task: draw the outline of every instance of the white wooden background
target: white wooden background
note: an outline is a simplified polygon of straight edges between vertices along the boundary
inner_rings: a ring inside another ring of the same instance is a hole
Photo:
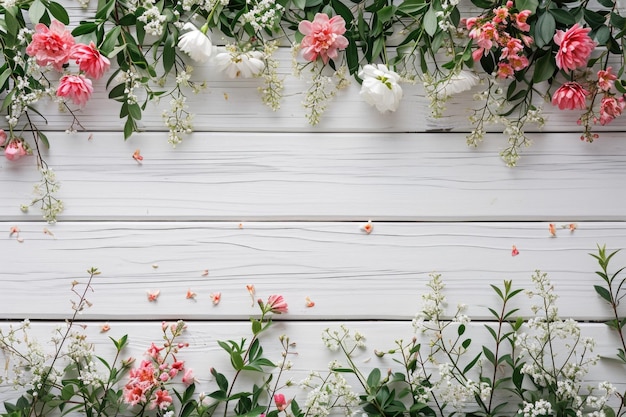
[[[86,281],[85,271],[94,265],[103,272],[93,282],[92,306],[79,317],[102,352],[107,352],[107,337],[131,334],[129,355],[139,357],[151,341],[159,339],[161,320],[188,319],[191,348],[187,357],[203,387],[209,386],[209,367],[226,367],[227,359],[219,350],[215,340],[245,337],[253,308],[245,284],[255,284],[258,298],[277,293],[284,294],[290,309],[267,338],[270,355],[278,356],[280,345],[271,338],[286,333],[298,344],[291,378],[301,380],[312,369],[324,369],[333,355],[322,347],[321,330],[344,323],[366,335],[369,349],[362,354],[363,366],[383,366],[372,350],[391,348],[395,339],[412,337],[411,320],[418,311],[431,271],[443,274],[450,306],[465,302],[478,330],[497,300],[489,286],[511,278],[517,287],[531,288],[530,277],[536,268],[548,273],[558,292],[561,315],[583,321],[584,334],[596,338],[600,355],[613,356],[618,342],[602,322],[610,317],[608,308],[594,292],[596,262],[589,254],[601,244],[612,250],[626,247],[626,150],[624,118],[602,129],[601,138],[592,144],[581,142],[575,114],[546,108],[549,120],[543,132],[531,133],[535,144],[524,151],[517,168],[507,168],[497,155],[507,142],[495,129],[476,150],[465,145],[466,111],[473,101],[470,93],[450,101],[447,118],[433,120],[419,86],[406,86],[404,103],[398,113],[381,115],[360,100],[355,84],[337,96],[318,127],[308,126],[300,105],[306,81],[290,77],[290,51],[281,49],[281,72],[287,76],[284,106],[276,113],[262,106],[256,92],[259,80],[228,80],[207,67],[196,72],[198,78],[209,78],[209,90],[190,99],[190,108],[196,111],[195,132],[174,150],[168,143],[157,108],[148,111],[142,121],[145,131],[123,142],[117,104],[108,101],[102,89],[78,115],[88,132],[64,134],[70,120],[66,114],[50,115],[47,131],[52,146],[45,156],[63,186],[58,194],[67,207],[54,226],[45,224],[36,208],[22,214],[18,206],[30,201],[32,185],[39,180],[33,157],[13,162],[0,158],[0,255],[0,317],[11,322],[29,318],[35,323],[35,333],[45,339],[52,329],[70,315],[71,281]],[[625,371],[604,361],[590,374],[590,381],[611,380],[626,387]],[[529,300],[521,295],[516,301],[526,318],[531,316]],[[10,386],[1,386],[0,400],[16,396]],[[222,303],[212,306],[209,293],[222,292]],[[613,267],[626,266],[626,253],[616,256]],[[368,235],[359,228],[370,219],[374,230]],[[158,302],[148,302],[146,293],[159,290]],[[137,148],[145,158],[140,165],[131,156]],[[195,301],[184,298],[188,288],[197,293]],[[12,226],[20,227],[19,240],[8,232]],[[103,322],[112,326],[108,334],[98,332]],[[549,234],[549,223],[557,225],[557,237]],[[306,296],[316,303],[312,308],[305,306]],[[519,249],[519,256],[510,255],[513,244]]]

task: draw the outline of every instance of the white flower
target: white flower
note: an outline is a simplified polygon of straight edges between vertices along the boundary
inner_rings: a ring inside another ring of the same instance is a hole
[[[474,72],[465,70],[461,70],[458,74],[453,74],[441,82],[436,89],[436,94],[440,97],[448,97],[468,90],[477,85],[480,80],[479,76]]]
[[[245,78],[250,78],[259,75],[265,67],[264,54],[260,51],[252,51],[244,52],[237,50],[234,48],[223,48],[215,57],[216,64],[220,71],[224,72],[231,78],[236,78],[240,77]]]
[[[361,97],[369,104],[374,106],[382,113],[389,111],[395,111],[398,107],[403,95],[402,89],[398,83],[400,79],[399,75],[382,64],[368,64],[363,67],[359,75],[363,80],[360,92]]]
[[[188,21],[182,28],[189,31],[180,36],[178,44],[180,50],[187,53],[194,61],[201,62],[206,62],[211,55],[212,51],[212,43],[209,37],[207,36],[205,31],[199,29]]]

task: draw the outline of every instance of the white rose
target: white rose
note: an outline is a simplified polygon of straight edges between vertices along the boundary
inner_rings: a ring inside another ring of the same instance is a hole
[[[201,63],[206,62],[211,55],[212,51],[212,43],[210,39],[203,30],[200,30],[188,21],[182,28],[188,31],[179,37],[178,45],[181,50],[189,55],[193,60]]]
[[[395,72],[387,68],[387,66],[382,64],[368,64],[363,67],[359,74],[363,81],[360,92],[361,97],[369,104],[374,106],[382,113],[389,111],[394,111],[398,108],[403,95],[403,91],[399,84],[400,76]]]
[[[222,49],[215,57],[216,64],[219,70],[225,73],[231,78],[235,78],[239,77],[246,78],[250,78],[261,73],[265,67],[265,63],[263,59],[264,55],[261,51],[250,51],[246,52],[230,51],[227,49]]]

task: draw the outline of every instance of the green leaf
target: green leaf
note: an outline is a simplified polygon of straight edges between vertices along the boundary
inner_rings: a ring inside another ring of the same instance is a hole
[[[89,22],[84,22],[72,30],[71,34],[75,37],[94,32],[98,27],[99,26],[95,23]]]
[[[386,23],[390,21],[393,17],[395,13],[396,7],[397,6],[390,5],[385,7],[384,7],[377,11],[376,13],[378,18],[382,23]]]
[[[0,76],[0,91],[4,90],[4,88],[3,88],[9,77],[11,76],[12,72],[11,68],[10,68],[5,65],[4,64],[5,69]]]
[[[483,352],[485,356],[490,363],[494,365],[496,365],[496,359],[494,354],[490,349],[485,346],[483,346]]]
[[[37,133],[37,135],[39,139],[46,148],[50,148],[49,140],[48,139],[46,135],[42,132],[38,130]]]
[[[535,28],[535,43],[538,48],[542,48],[551,42],[556,30],[556,23],[555,19],[553,15],[549,13],[544,13],[539,16]]]
[[[465,339],[462,343],[462,347],[465,349],[467,349],[470,345],[472,340],[470,339]]]
[[[597,294],[601,296],[603,299],[609,303],[613,303],[611,293],[607,289],[603,287],[598,285],[594,285],[594,288]]]
[[[374,368],[370,373],[367,379],[367,383],[368,387],[376,387],[380,384],[381,372],[379,368]]]
[[[548,9],[549,13],[554,17],[556,21],[565,25],[571,25],[575,24],[577,20],[576,19],[571,13],[566,10],[562,9]]]
[[[610,29],[605,25],[604,24],[600,26],[598,26],[590,35],[599,43],[597,44],[603,45],[607,44],[611,35]]]
[[[599,3],[603,6],[609,9],[611,9],[615,6],[615,2],[612,0],[598,0],[598,4]]]
[[[332,0],[332,6],[336,13],[338,13],[344,19],[346,23],[346,27],[350,26],[354,18],[352,11],[339,0]]]
[[[435,11],[431,4],[431,6],[425,14],[423,20],[423,25],[424,29],[428,35],[433,37],[438,28],[438,23]]]
[[[372,53],[372,59],[375,60],[382,52],[384,45],[385,42],[384,37],[380,36],[375,39],[373,44]]]
[[[402,13],[409,15],[413,15],[418,13],[425,9],[429,5],[423,0],[404,0],[397,8],[397,10]]]
[[[46,12],[46,8],[44,4],[41,0],[35,0],[31,5],[28,11],[28,15],[31,21],[31,22],[38,23]]]
[[[536,12],[537,8],[539,4],[539,0],[516,0],[515,2],[515,6],[519,11],[526,10],[530,10],[534,15]]]
[[[238,371],[243,369],[244,365],[244,361],[243,358],[240,353],[236,352],[231,352],[230,359],[234,369]]]
[[[466,326],[464,324],[460,324],[458,327],[457,332],[458,336],[460,336],[464,334],[466,329]]]
[[[48,8],[53,17],[65,25],[69,25],[70,21],[68,13],[65,7],[58,3],[51,1]]]
[[[589,25],[592,29],[595,29],[600,26],[603,25],[606,19],[605,18],[602,14],[596,12],[586,8],[583,11],[584,19]]]
[[[129,115],[126,120],[124,127],[124,140],[127,140],[136,130],[136,125],[134,120]]]
[[[550,79],[553,75],[556,70],[556,63],[554,58],[551,53],[548,52],[536,61],[535,69],[533,75],[533,82],[538,83]]]
[[[306,0],[292,0],[293,4],[294,5],[296,9],[304,9],[306,4]]]
[[[121,26],[114,26],[111,30],[107,32],[105,36],[102,44],[100,47],[101,52],[107,57],[113,50],[117,42],[117,39],[121,32]]]
[[[162,63],[165,74],[169,73],[173,66],[175,62],[176,54],[174,37],[170,33],[167,37],[166,42],[163,43],[163,48]]]
[[[343,373],[354,373],[354,370],[350,368],[332,368],[333,373],[334,372]]]
[[[98,10],[95,16],[96,20],[106,21],[112,13],[114,9],[116,2],[116,0],[108,0],[104,6],[105,7],[98,7]]]

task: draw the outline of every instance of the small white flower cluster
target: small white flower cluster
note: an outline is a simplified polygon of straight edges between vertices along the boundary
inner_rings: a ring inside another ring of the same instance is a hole
[[[351,352],[358,348],[365,348],[365,336],[358,331],[351,332],[345,325],[341,325],[339,330],[333,330],[327,329],[322,332],[322,340],[326,347],[332,351],[336,351],[343,345],[345,352]]]
[[[308,394],[304,405],[307,410],[307,415],[311,417],[325,417],[331,414],[332,409],[343,408],[346,416],[352,416],[354,412],[354,408],[358,406],[359,402],[357,394],[352,391],[345,378],[338,372],[333,371],[339,364],[335,362],[331,362],[329,366],[331,370],[327,378],[322,378],[319,373],[313,372],[305,380],[301,381],[300,386],[311,390]]]
[[[5,383],[10,383],[16,388],[34,388],[40,385],[40,381],[45,377],[47,370],[46,362],[48,358],[44,351],[43,347],[38,343],[36,339],[29,337],[28,332],[30,325],[29,321],[25,320],[18,326],[9,325],[8,331],[4,331],[0,328],[0,348],[5,364],[5,373],[4,377],[0,378],[0,382]]]
[[[145,24],[144,28],[147,33],[153,36],[159,37],[163,34],[164,24],[168,18],[164,15],[161,15],[159,8],[155,6],[150,6],[152,7],[147,7],[145,11],[137,19]]]
[[[55,223],[58,215],[65,209],[62,201],[53,196],[58,192],[60,185],[53,170],[46,166],[46,168],[40,168],[41,180],[40,182],[34,185],[33,192],[35,196],[30,205],[40,203],[44,219],[49,223]]]
[[[545,400],[541,399],[533,403],[525,402],[523,403],[524,407],[517,412],[525,417],[535,417],[548,415],[552,415],[552,407],[551,403]]]
[[[445,32],[450,31],[456,31],[456,26],[452,23],[451,18],[452,13],[455,9],[455,7],[459,4],[459,0],[441,0],[441,6],[442,10],[434,12],[436,17],[438,21],[438,25],[441,30]]]
[[[342,65],[330,76],[323,74],[324,67],[317,60],[311,64],[311,70],[312,76],[310,81],[310,85],[305,94],[305,98],[302,104],[307,111],[306,117],[311,125],[315,125],[319,124],[321,117],[326,110],[328,104],[336,95],[338,91],[348,86],[350,82],[347,76],[347,68]],[[300,71],[295,72],[300,73]]]
[[[280,19],[284,7],[275,0],[247,0],[248,12],[244,13],[242,17],[243,22],[248,23],[257,31],[265,30],[266,29],[270,30],[275,27],[276,24]]]
[[[261,94],[262,102],[276,112],[280,108],[284,86],[284,80],[278,75],[279,61],[273,57],[273,53],[278,49],[278,42],[274,41],[264,42],[264,51],[265,67],[261,75],[263,79],[263,86],[258,87]]]
[[[431,274],[429,283],[426,285],[432,290],[422,295],[422,310],[413,320],[413,326],[416,332],[419,331],[424,332],[428,329],[424,325],[424,320],[432,321],[433,323],[437,323],[441,315],[443,315],[446,304],[445,297],[443,290],[445,286],[440,274]]]
[[[162,117],[166,126],[169,130],[168,141],[174,147],[182,142],[184,134],[188,134],[192,132],[193,128],[192,124],[193,114],[188,111],[188,107],[186,103],[186,98],[183,94],[179,94],[177,97],[173,97],[170,101],[170,110],[163,110]]]
[[[138,97],[135,93],[135,90],[141,88],[141,84],[140,75],[134,71],[131,70],[127,71],[121,71],[117,77],[120,82],[124,82],[125,86],[124,93],[126,95],[128,104],[134,104],[138,102]]]

